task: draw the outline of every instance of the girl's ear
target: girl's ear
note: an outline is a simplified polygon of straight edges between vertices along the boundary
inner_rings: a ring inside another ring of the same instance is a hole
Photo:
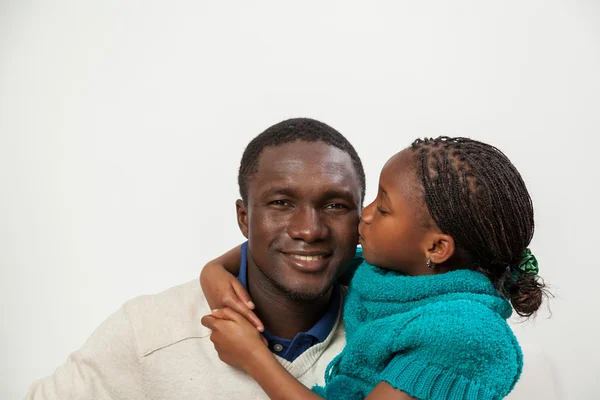
[[[454,239],[450,236],[446,234],[440,233],[434,233],[429,242],[430,243],[427,257],[435,264],[443,264],[451,258],[455,251],[455,244]]]

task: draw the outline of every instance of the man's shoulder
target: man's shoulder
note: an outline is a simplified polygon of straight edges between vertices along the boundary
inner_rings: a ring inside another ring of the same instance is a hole
[[[202,317],[210,312],[209,308],[197,279],[192,281],[173,287],[156,294],[139,296],[125,303],[123,307],[131,323],[141,358],[155,351],[185,339],[206,337],[210,335],[210,330],[201,325],[200,321]]]

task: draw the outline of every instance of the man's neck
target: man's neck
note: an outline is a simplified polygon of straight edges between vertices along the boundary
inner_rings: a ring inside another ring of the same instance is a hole
[[[327,310],[331,296],[332,289],[325,295],[315,300],[301,301],[292,299],[269,281],[249,259],[248,266],[248,289],[251,297],[256,307],[254,311],[264,324],[267,331],[275,336],[286,339],[293,339],[298,333],[310,330],[323,316]]]

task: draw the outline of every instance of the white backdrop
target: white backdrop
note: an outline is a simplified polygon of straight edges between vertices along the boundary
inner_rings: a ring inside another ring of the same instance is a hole
[[[33,379],[50,374],[104,319],[128,299],[195,279],[205,261],[243,240],[235,222],[236,176],[239,159],[247,141],[270,125],[288,117],[307,116],[325,121],[347,136],[362,157],[367,173],[367,201],[373,200],[379,171],[386,159],[418,137],[446,134],[468,136],[496,144],[509,155],[525,177],[536,205],[537,229],[532,248],[557,297],[551,302],[552,318],[544,310],[536,320],[514,326],[521,342],[541,345],[555,362],[568,399],[597,399],[600,392],[600,355],[597,289],[600,276],[595,233],[598,225],[598,156],[600,117],[600,7],[598,1],[363,1],[259,1],[5,1],[0,1],[0,283],[1,324],[0,399],[22,398]]]

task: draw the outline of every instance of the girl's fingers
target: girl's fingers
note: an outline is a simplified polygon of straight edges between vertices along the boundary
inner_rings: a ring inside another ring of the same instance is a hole
[[[229,307],[223,307],[225,308],[215,309],[211,311],[213,317],[220,319],[233,321],[236,322],[240,321],[243,317],[243,316],[233,309]]]
[[[263,332],[264,330],[264,326],[261,321],[256,315],[253,311],[248,308],[248,305],[238,298],[237,295],[229,295],[222,299],[224,306],[229,307],[234,310],[248,320],[252,325],[256,327],[258,331]],[[246,291],[245,290],[242,286],[242,290]]]
[[[215,316],[211,315],[206,315],[201,318],[201,324],[206,327],[212,330],[213,330],[214,326],[214,324],[217,319]]]
[[[242,319],[242,316],[232,308],[227,307],[220,310],[219,310],[225,317],[224,319],[230,320],[236,322],[237,322]]]
[[[233,281],[232,282],[232,286],[239,300],[246,304],[249,309],[253,310],[255,307],[254,303],[251,300],[248,292],[247,291],[239,281],[235,280]]]
[[[217,318],[224,320],[227,320],[239,323],[249,323],[245,320],[244,316],[239,313],[235,310],[229,307],[226,307],[221,309],[212,310],[212,315]]]
[[[211,311],[211,315],[208,316],[211,317],[215,319],[220,319],[227,320],[231,319],[229,318],[228,317],[224,311],[224,309],[215,309]]]
[[[261,321],[256,315],[254,312],[246,308],[246,309],[239,312],[237,309],[236,311],[251,323],[259,332],[263,332],[264,330],[264,326]]]

